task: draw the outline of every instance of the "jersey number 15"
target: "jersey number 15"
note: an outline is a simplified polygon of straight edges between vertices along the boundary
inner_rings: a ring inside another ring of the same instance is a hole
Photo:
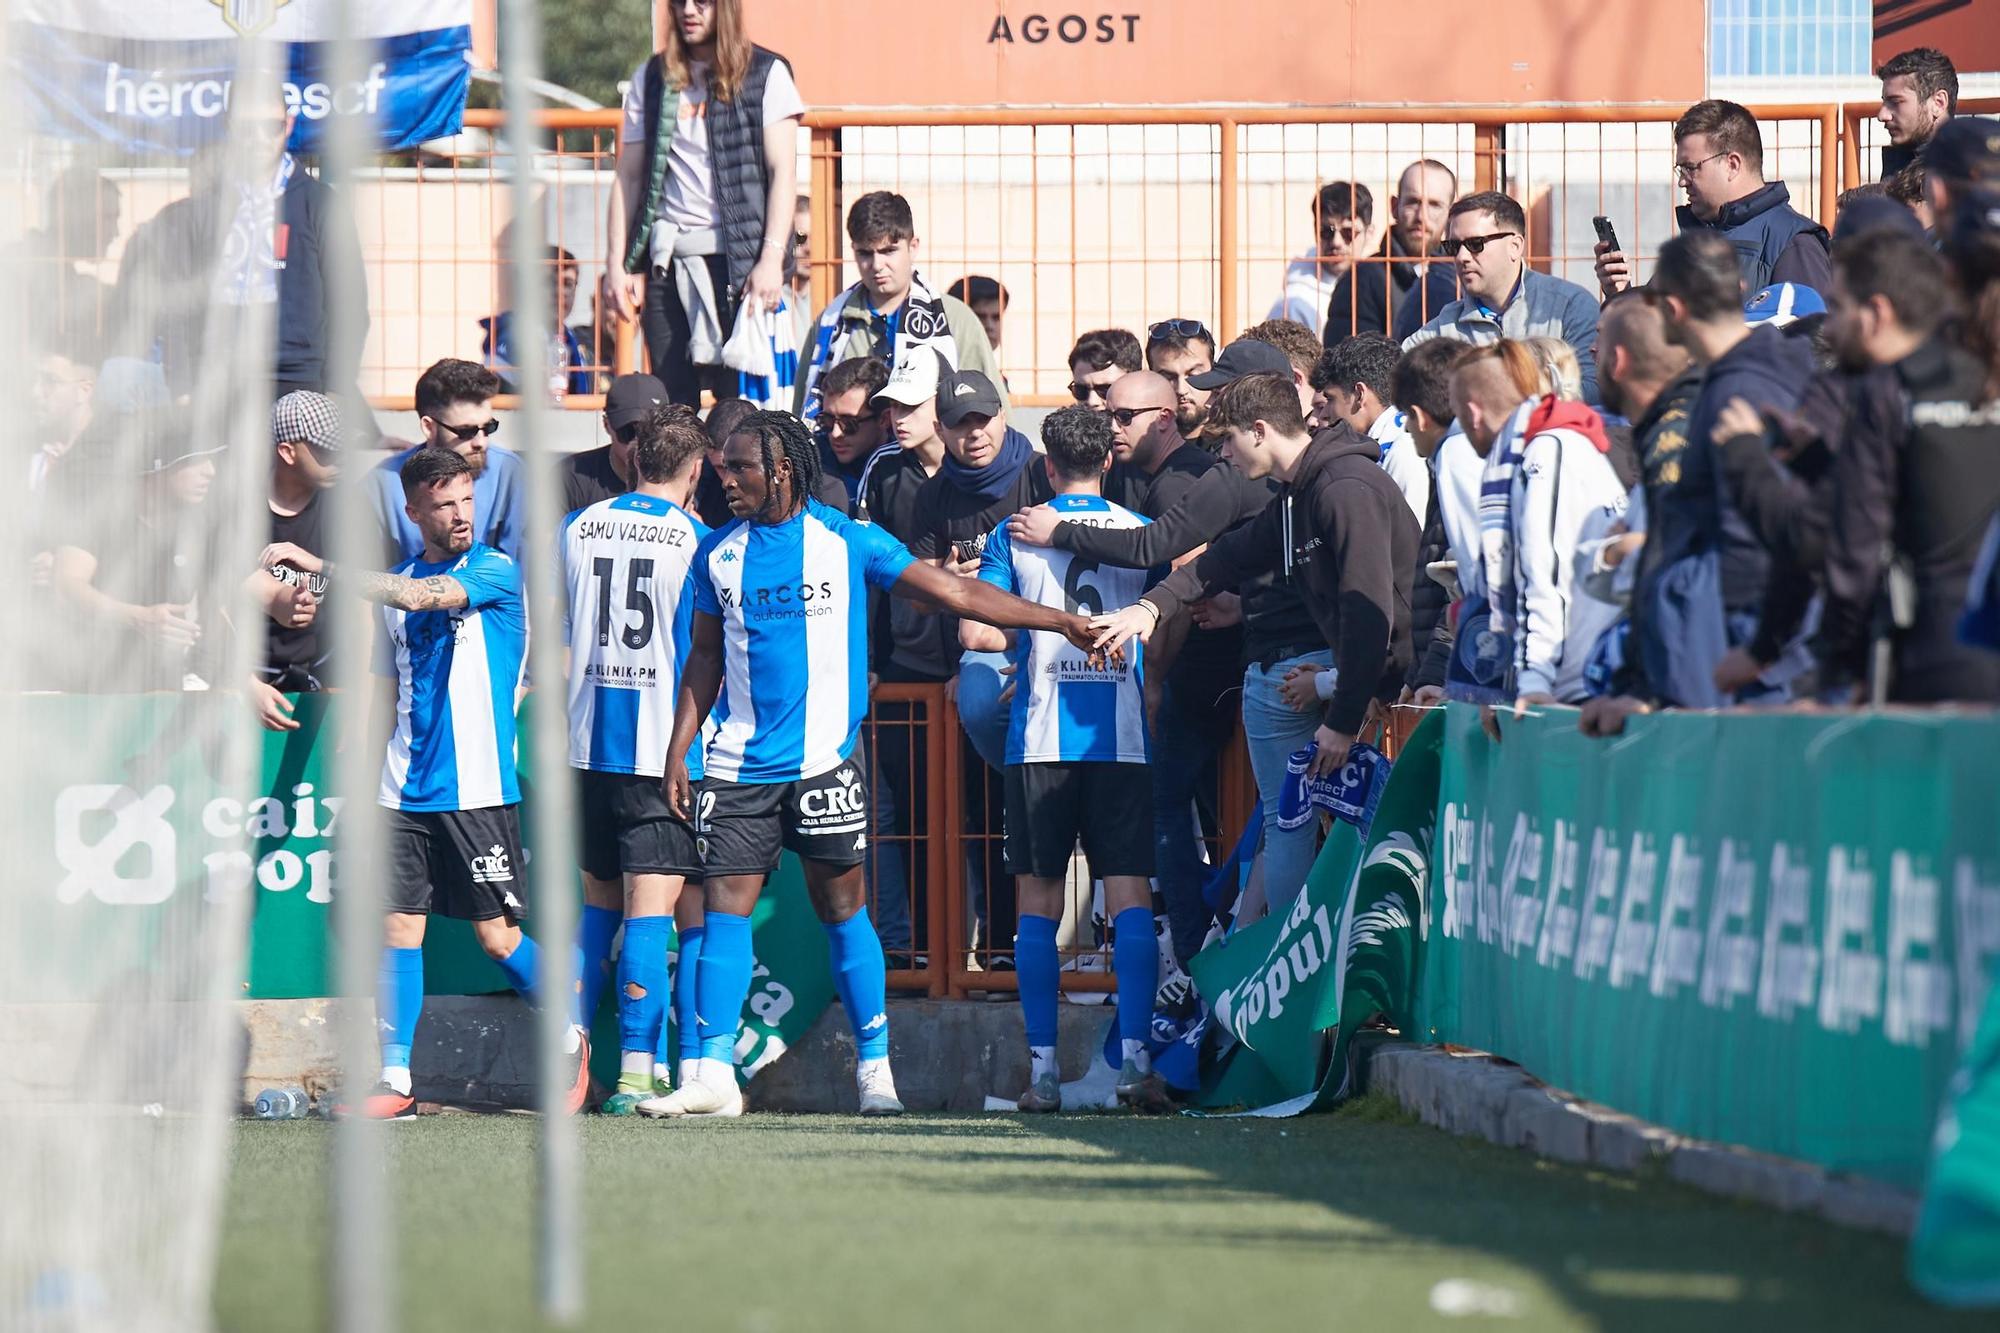
[[[655,629],[656,613],[652,598],[643,586],[653,579],[654,561],[649,558],[634,558],[629,563],[624,609],[638,613],[637,624],[625,623],[620,626],[620,639],[629,650],[641,650],[650,643]],[[612,628],[615,561],[609,558],[598,558],[593,561],[593,573],[599,585],[596,625],[598,645],[608,647]]]

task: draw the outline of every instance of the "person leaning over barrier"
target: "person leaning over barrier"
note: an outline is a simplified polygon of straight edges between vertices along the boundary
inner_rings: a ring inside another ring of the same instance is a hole
[[[1229,384],[1211,402],[1210,424],[1224,439],[1224,456],[1248,477],[1274,476],[1282,484],[1278,498],[1257,519],[1216,539],[1201,555],[1149,589],[1138,602],[1093,619],[1100,649],[1115,649],[1135,636],[1144,640],[1186,603],[1264,573],[1282,570],[1300,593],[1333,654],[1336,682],[1315,737],[1314,775],[1337,771],[1375,703],[1395,700],[1410,661],[1410,586],[1421,531],[1399,490],[1379,464],[1379,447],[1341,423],[1310,437],[1292,385],[1277,375],[1251,375]],[[1301,886],[1271,886],[1274,909],[1283,894]]]

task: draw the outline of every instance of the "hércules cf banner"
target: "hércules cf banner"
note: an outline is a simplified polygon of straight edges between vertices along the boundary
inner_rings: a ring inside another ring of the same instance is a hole
[[[290,148],[314,152],[331,115],[361,115],[378,150],[395,151],[459,131],[470,72],[472,0],[351,0],[352,23],[364,47],[361,79],[336,87],[328,66],[340,8],[329,0],[16,0],[9,9],[8,67],[37,117],[30,129],[50,136],[86,140],[138,155],[184,155],[221,136],[227,124],[238,61],[246,38],[284,44],[283,93],[296,118]]]

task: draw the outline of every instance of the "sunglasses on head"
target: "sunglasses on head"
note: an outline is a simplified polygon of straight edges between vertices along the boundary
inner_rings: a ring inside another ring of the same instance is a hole
[[[1456,239],[1448,239],[1443,242],[1441,248],[1446,255],[1456,257],[1462,249],[1475,256],[1480,255],[1489,244],[1505,238],[1520,234],[1509,231]]]
[[[1154,323],[1148,327],[1148,343],[1155,343],[1169,339],[1188,340],[1199,339],[1214,344],[1214,337],[1200,320],[1177,318]]]
[[[471,440],[475,435],[493,436],[501,426],[498,418],[493,418],[481,423],[463,426],[454,426],[443,423],[438,423],[441,429],[462,442]]]

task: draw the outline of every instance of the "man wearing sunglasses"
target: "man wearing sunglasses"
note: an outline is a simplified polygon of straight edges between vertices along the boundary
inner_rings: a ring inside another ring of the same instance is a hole
[[[1504,338],[1523,340],[1540,335],[1560,338],[1574,350],[1581,368],[1583,398],[1593,405],[1599,400],[1594,353],[1598,320],[1598,301],[1582,286],[1530,269],[1526,263],[1526,216],[1520,205],[1502,192],[1486,191],[1463,197],[1450,208],[1443,249],[1456,261],[1462,294],[1402,343],[1404,350],[1435,337],[1449,337],[1481,347]]]
[[[1314,248],[1287,266],[1283,288],[1266,318],[1291,320],[1316,331],[1324,325],[1333,291],[1353,269],[1355,256],[1366,246],[1372,233],[1374,204],[1372,192],[1359,182],[1335,181],[1322,185],[1313,198],[1311,209],[1314,232]]]
[[[423,555],[423,536],[407,515],[400,475],[404,463],[425,447],[446,449],[464,459],[473,471],[477,540],[519,561],[522,542],[522,468],[519,454],[491,443],[501,424],[490,402],[501,390],[500,378],[490,369],[463,359],[445,358],[428,367],[416,384],[415,405],[422,434],[420,442],[385,459],[371,474],[371,495],[392,567]]]
[[[1176,427],[1183,438],[1192,440],[1200,430],[1210,392],[1192,386],[1191,377],[1208,372],[1213,367],[1216,351],[1215,337],[1199,320],[1176,318],[1161,321],[1149,326],[1145,354],[1147,369],[1163,378],[1176,395]]]
[[[669,401],[663,382],[649,374],[635,373],[616,377],[608,389],[602,421],[610,443],[569,455],[561,466],[565,513],[571,513],[626,493],[633,488],[633,452],[641,424],[653,409]]]
[[[1072,378],[1067,388],[1077,403],[1100,413],[1106,410],[1108,389],[1121,377],[1141,369],[1141,351],[1137,338],[1125,329],[1091,330],[1079,336],[1067,360]]]

